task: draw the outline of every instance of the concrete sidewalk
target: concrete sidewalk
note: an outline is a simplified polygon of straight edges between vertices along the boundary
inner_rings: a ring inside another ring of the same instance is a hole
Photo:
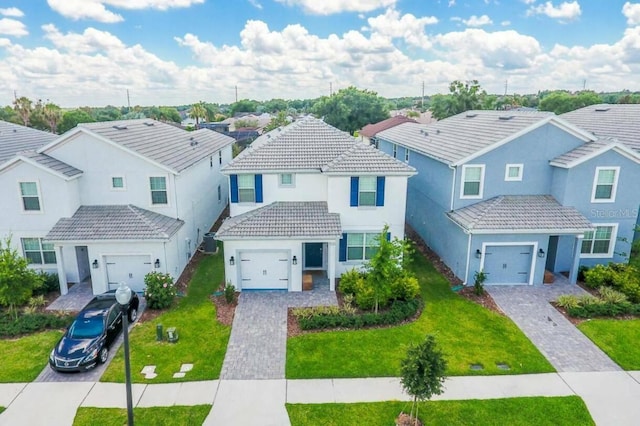
[[[403,392],[398,378],[368,378],[363,379],[267,380],[230,380],[174,383],[170,384],[138,384],[133,386],[133,403],[138,407],[212,404],[213,408],[204,424],[275,425],[290,425],[284,403],[344,403],[398,400],[409,401],[410,397]],[[557,373],[522,375],[452,377],[446,380],[444,393],[433,400],[487,399],[535,396],[558,396],[577,395],[583,398],[597,425],[637,425],[640,417],[640,372],[601,372],[571,373]],[[71,425],[78,407],[126,407],[124,385],[111,383],[59,383],[0,384],[0,405],[8,408],[0,416],[0,425]]]

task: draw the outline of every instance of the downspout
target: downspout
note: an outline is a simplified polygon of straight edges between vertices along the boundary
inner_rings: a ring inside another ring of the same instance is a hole
[[[177,187],[176,180],[177,176],[175,173],[173,176],[174,196],[176,217],[178,220],[180,216],[179,213],[179,209],[177,193]]]
[[[166,240],[165,242],[163,242],[164,261],[165,268],[165,273],[169,273],[169,270],[167,262],[166,244]]]
[[[464,285],[466,286],[468,282],[469,270],[470,259],[471,247],[471,237],[472,237],[471,233],[467,233],[468,237],[467,252],[466,261],[465,278],[463,284]]]
[[[457,168],[458,167],[449,165],[449,167],[452,171],[452,181],[451,190],[450,207],[450,211],[454,211],[454,198],[455,192],[456,178],[456,174]]]

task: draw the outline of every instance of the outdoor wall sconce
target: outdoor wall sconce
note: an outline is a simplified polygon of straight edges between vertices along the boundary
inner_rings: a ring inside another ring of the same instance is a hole
[[[294,255],[292,259],[292,261],[293,265],[297,265],[297,257]]]
[[[154,267],[157,269],[158,268],[160,268],[160,260],[157,258],[154,263]]]
[[[97,259],[93,259],[95,260],[92,263],[92,267],[93,269],[97,269],[99,265]]]
[[[541,247],[538,252],[538,257],[543,258],[545,256],[545,252]]]
[[[475,253],[475,257],[479,259],[479,257],[480,259],[482,254],[480,250],[480,249],[477,249]]]
[[[229,260],[229,264],[232,265],[234,265],[235,264],[235,260],[234,256],[231,256]]]

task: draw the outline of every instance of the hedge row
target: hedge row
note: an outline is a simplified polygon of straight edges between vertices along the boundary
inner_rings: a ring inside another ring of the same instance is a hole
[[[19,315],[17,320],[6,314],[0,314],[0,338],[12,337],[44,330],[49,329],[57,329],[64,328],[70,325],[73,319],[73,316],[61,316],[53,314],[37,313],[32,314],[23,314]]]
[[[610,317],[613,317],[625,315],[640,315],[640,304],[633,304],[629,302],[623,302],[617,303],[606,302],[602,303],[588,304],[570,307],[567,308],[567,312],[570,316],[578,318]]]
[[[391,325],[400,323],[412,317],[418,313],[422,306],[422,299],[414,299],[409,301],[397,301],[393,302],[389,309],[376,313],[371,312],[363,313],[348,314],[343,312],[330,314],[320,313],[307,317],[299,317],[298,319],[301,330],[311,330],[337,328],[348,328],[357,329],[370,326]]]

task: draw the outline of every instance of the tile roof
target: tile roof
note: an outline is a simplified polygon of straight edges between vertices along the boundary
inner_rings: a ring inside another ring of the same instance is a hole
[[[55,140],[58,136],[54,134],[3,121],[0,121],[0,164],[14,157],[18,152],[37,149]]]
[[[82,171],[68,164],[47,155],[38,153],[32,150],[19,153],[19,155],[32,160],[43,166],[48,168],[58,173],[68,177],[73,177],[83,173]]]
[[[226,219],[221,226],[216,234],[216,238],[224,239],[245,238],[273,238],[277,239],[286,238],[316,237],[329,238],[338,238],[341,234],[341,225],[339,213],[328,213],[328,207],[326,202],[275,202],[266,206]]]
[[[448,164],[453,164],[481,151],[535,125],[543,124],[556,116],[552,113],[543,112],[474,110],[465,112],[430,124],[425,124],[404,123],[376,134],[378,138],[407,147]]]
[[[71,218],[63,218],[58,221],[46,236],[44,240],[55,241],[130,240],[167,240],[185,224],[182,220],[176,219],[131,205],[96,205],[94,206],[80,206]]]
[[[411,118],[401,115],[397,115],[373,124],[369,124],[363,127],[359,134],[370,138],[375,136],[379,132],[383,131],[396,126],[403,123],[408,122],[417,123],[417,121]]]
[[[636,150],[640,152],[640,104],[600,104],[589,106],[560,115],[561,118],[600,137],[613,137]]]
[[[589,230],[592,226],[588,219],[573,207],[562,206],[551,195],[529,195],[521,196],[512,195],[508,196],[499,196],[447,213],[448,217],[463,228],[473,233],[527,232],[543,231],[568,232],[581,232]]]
[[[310,117],[305,117],[284,127],[273,130],[259,137],[246,149],[231,162],[221,170],[225,172],[246,172],[309,171],[321,171],[340,156],[353,149],[353,155],[367,155],[375,162],[371,167],[379,167],[378,172],[397,171],[403,168],[406,174],[411,174],[413,169],[394,159],[389,160],[388,156],[370,154],[376,151],[373,147],[358,149],[353,148],[358,145],[367,146],[367,144],[358,141],[347,133],[339,130],[321,120]],[[367,154],[366,150],[370,149],[371,153]]]
[[[213,132],[207,129],[202,129],[190,132],[152,119],[137,119],[77,124],[78,126],[138,153],[177,172],[181,172],[205,158],[215,154],[220,149],[233,143],[234,139],[217,132]]]
[[[337,174],[344,173],[377,174],[381,172],[387,175],[396,174],[404,175],[417,173],[414,168],[386,154],[369,144],[357,143],[325,166],[321,167],[324,173],[332,173]]]
[[[635,151],[630,147],[614,138],[601,138],[594,141],[588,142],[574,149],[551,160],[550,164],[555,166],[566,167],[570,167],[592,157],[593,156],[610,149],[617,148],[627,151],[631,155],[635,156],[637,159],[636,161],[640,162],[640,151]]]

